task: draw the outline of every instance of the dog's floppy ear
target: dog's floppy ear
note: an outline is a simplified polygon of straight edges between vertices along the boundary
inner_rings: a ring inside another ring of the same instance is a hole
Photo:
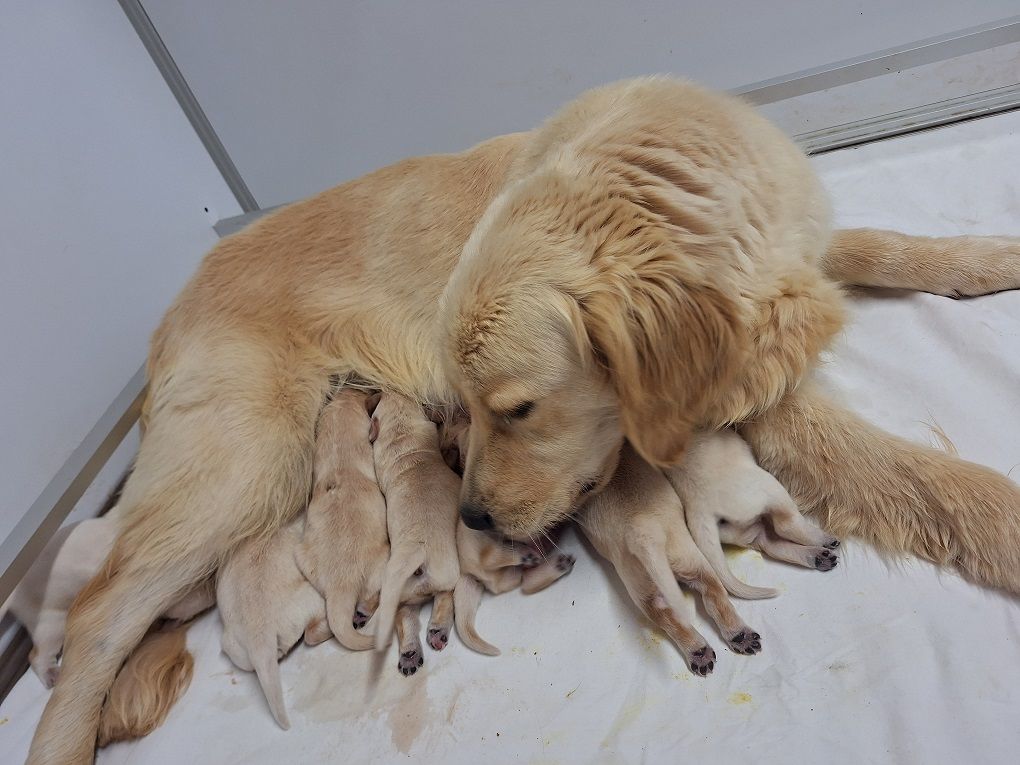
[[[585,326],[597,357],[607,368],[620,403],[621,424],[627,438],[641,456],[652,464],[663,466],[678,464],[694,429],[707,425],[708,406],[741,365],[747,343],[736,299],[708,279],[686,273],[682,263],[668,256],[663,258],[647,257],[620,274],[600,273],[597,287],[581,301]]]

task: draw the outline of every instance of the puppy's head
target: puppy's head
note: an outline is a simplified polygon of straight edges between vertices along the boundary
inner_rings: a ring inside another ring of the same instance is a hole
[[[469,241],[443,298],[442,325],[445,331],[446,370],[472,415],[462,494],[462,517],[467,525],[525,539],[567,517],[611,478],[625,436],[644,458],[658,465],[678,462],[692,430],[705,416],[708,397],[728,380],[743,352],[736,302],[664,234],[661,227],[624,200],[555,175],[520,181],[491,206]]]

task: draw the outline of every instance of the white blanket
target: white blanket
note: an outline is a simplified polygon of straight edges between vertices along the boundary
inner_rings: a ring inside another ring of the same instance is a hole
[[[409,679],[398,674],[394,647],[373,690],[368,688],[372,659],[330,645],[297,649],[281,666],[293,729],[283,733],[273,722],[253,676],[234,669],[219,651],[219,617],[207,615],[189,633],[197,664],[191,687],[163,727],[142,741],[112,746],[98,756],[103,765],[140,764],[383,762],[503,763],[652,762],[908,762],[929,763],[1016,762],[1020,745],[1020,607],[1013,597],[979,588],[918,561],[885,561],[860,543],[843,544],[840,566],[831,574],[801,570],[744,552],[731,560],[739,575],[752,583],[779,586],[783,593],[775,601],[736,602],[738,610],[763,636],[764,652],[755,658],[732,655],[701,611],[698,626],[718,650],[716,672],[706,679],[692,676],[671,643],[641,619],[611,571],[572,534],[564,544],[580,556],[574,572],[544,593],[486,598],[479,612],[479,631],[504,650],[497,659],[472,654],[454,638],[442,654],[427,650],[424,669]],[[942,427],[964,456],[1007,473],[1020,462],[1020,291],[963,301],[890,291],[856,298],[851,323],[820,374],[847,405],[894,433],[928,443],[932,423]],[[814,160],[833,195],[839,225],[885,227],[925,234],[1020,233],[1020,112],[823,156]],[[0,709],[0,751],[4,762],[21,762],[47,695],[33,674],[26,675]]]

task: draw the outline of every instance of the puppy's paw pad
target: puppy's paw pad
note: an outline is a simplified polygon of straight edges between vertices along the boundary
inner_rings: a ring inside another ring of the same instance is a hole
[[[830,550],[823,548],[819,548],[815,553],[813,559],[814,568],[820,571],[829,571],[835,568],[838,563],[838,556]]]
[[[405,676],[409,676],[415,674],[422,665],[424,660],[422,654],[417,650],[412,650],[401,653],[398,662],[398,670]]]
[[[841,543],[838,539],[833,538],[823,544],[823,548],[824,547],[828,549],[833,550],[839,547]]]
[[[703,677],[708,675],[713,671],[716,658],[716,653],[710,646],[707,645],[691,653],[689,666],[692,672]]]
[[[427,641],[431,648],[437,651],[443,650],[448,643],[449,637],[447,628],[431,628],[428,630]]]
[[[521,554],[520,565],[526,568],[533,568],[537,566],[541,563],[541,557],[536,552],[528,551]]]
[[[571,571],[576,561],[575,556],[568,554],[559,554],[555,561],[555,566],[557,571],[564,573]]]
[[[356,610],[352,623],[355,629],[361,629],[366,625],[369,619],[368,615],[359,610]]]
[[[747,655],[753,655],[758,653],[762,648],[760,635],[748,628],[745,628],[727,640],[729,646],[735,653]]]

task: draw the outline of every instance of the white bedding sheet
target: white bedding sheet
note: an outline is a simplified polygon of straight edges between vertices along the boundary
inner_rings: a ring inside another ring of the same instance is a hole
[[[297,649],[281,666],[293,728],[285,733],[274,725],[253,676],[234,669],[220,653],[218,616],[203,617],[188,635],[197,663],[192,686],[163,727],[142,741],[112,746],[98,756],[102,764],[389,762],[499,763],[656,762],[899,762],[940,763],[1017,762],[1020,743],[1020,606],[1018,599],[974,586],[920,561],[885,561],[860,543],[843,545],[840,566],[831,574],[800,570],[745,551],[731,560],[739,575],[753,583],[779,585],[783,594],[773,601],[737,602],[738,611],[764,636],[764,652],[755,658],[732,655],[701,612],[698,625],[720,654],[713,676],[693,677],[672,645],[640,618],[610,570],[573,535],[563,545],[579,554],[574,572],[544,593],[486,598],[479,613],[479,631],[504,650],[497,659],[472,654],[454,638],[442,654],[426,651],[425,669],[409,679],[397,674],[394,646],[373,691],[368,690],[372,659],[329,645]],[[964,456],[1006,472],[1020,463],[1020,291],[963,301],[888,291],[856,298],[851,322],[820,375],[850,407],[892,432],[928,443],[931,422],[942,427]],[[822,156],[814,160],[833,195],[839,225],[886,227],[925,234],[1020,233],[1020,112]],[[0,759],[21,762],[47,695],[33,674],[26,674],[0,709]]]

